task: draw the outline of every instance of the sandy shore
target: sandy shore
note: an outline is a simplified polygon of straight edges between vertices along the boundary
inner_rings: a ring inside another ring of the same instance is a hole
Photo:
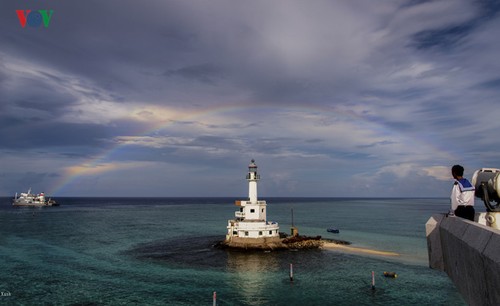
[[[345,252],[351,253],[364,254],[374,255],[381,256],[389,256],[393,257],[396,256],[400,256],[400,254],[399,253],[384,251],[368,249],[350,246],[348,245],[343,245],[330,242],[324,242],[321,248],[328,249]]]

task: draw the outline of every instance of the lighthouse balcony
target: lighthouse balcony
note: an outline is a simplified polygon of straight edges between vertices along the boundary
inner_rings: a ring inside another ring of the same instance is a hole
[[[235,205],[237,206],[254,205],[266,205],[266,201],[265,200],[259,201],[257,201],[253,203],[250,201],[244,200],[246,201],[235,201]]]
[[[241,230],[266,230],[279,229],[279,224],[276,222],[272,222],[261,220],[250,221],[244,220],[246,221],[238,222],[237,227]]]

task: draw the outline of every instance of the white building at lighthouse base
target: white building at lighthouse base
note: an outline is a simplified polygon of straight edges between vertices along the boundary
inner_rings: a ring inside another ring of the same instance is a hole
[[[252,203],[249,201],[236,201],[234,205],[241,206],[240,211],[235,212],[236,219],[228,221],[226,240],[236,237],[241,238],[258,238],[279,237],[279,226],[277,222],[270,222],[265,219],[259,219],[258,214],[254,211],[260,210],[261,214],[265,209],[266,205],[267,207],[266,201],[259,201],[256,203]],[[248,217],[246,211],[248,211]],[[251,215],[258,215],[254,216]]]

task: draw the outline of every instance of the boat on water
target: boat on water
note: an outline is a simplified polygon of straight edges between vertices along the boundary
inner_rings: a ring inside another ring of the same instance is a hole
[[[327,227],[327,232],[334,233],[339,233],[339,229],[332,227],[328,228]]]
[[[44,193],[43,192],[39,194],[32,194],[31,192],[31,188],[30,188],[27,193],[22,193],[18,196],[17,192],[16,194],[12,204],[13,206],[34,207],[39,207],[56,206],[60,205],[53,200],[49,198],[49,199],[46,198]]]

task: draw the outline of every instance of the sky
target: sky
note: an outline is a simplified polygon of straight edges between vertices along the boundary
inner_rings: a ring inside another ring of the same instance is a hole
[[[31,190],[55,196],[199,197],[248,197],[248,185],[245,178],[251,158],[255,160],[260,172],[259,197],[449,197],[453,180],[449,170],[454,163],[464,165],[466,178],[482,167],[500,168],[500,59],[500,2],[492,0],[422,0],[240,1],[180,1],[8,1],[0,1],[0,197]],[[47,26],[33,14],[24,26],[16,10],[47,11]]]

